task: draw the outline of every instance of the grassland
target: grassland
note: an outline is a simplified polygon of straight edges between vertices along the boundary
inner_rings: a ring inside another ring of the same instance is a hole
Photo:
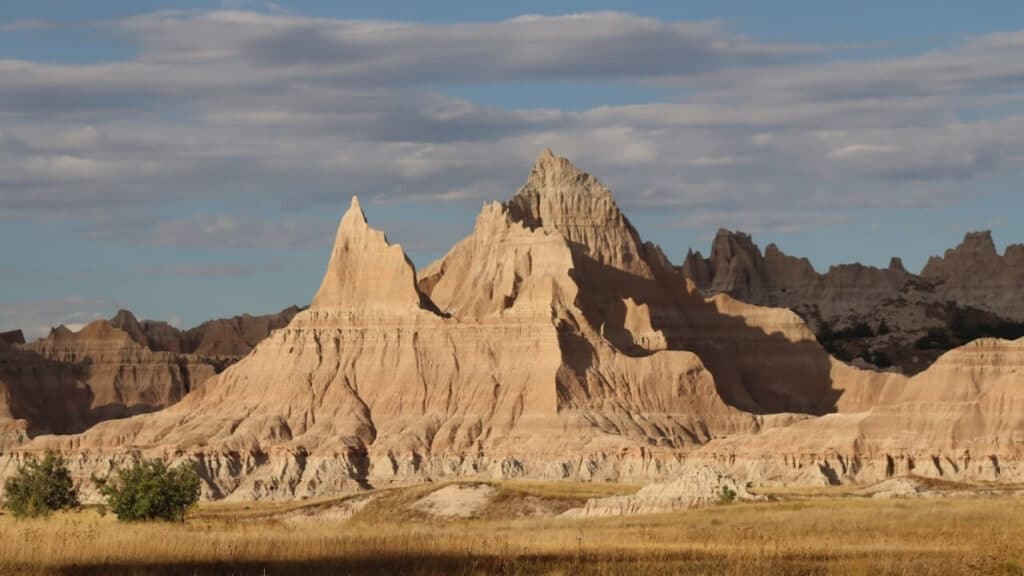
[[[540,502],[553,511],[578,504],[587,497],[626,492],[637,488],[601,485],[497,483],[494,504],[477,520],[438,521],[411,511],[408,505],[434,488],[421,486],[382,491],[344,520],[329,514],[365,496],[273,504],[217,504],[204,506],[185,524],[122,524],[93,510],[57,515],[46,520],[20,521],[0,515],[0,574],[179,574],[183,575],[432,574],[881,574],[1024,574],[1024,497],[1007,495],[985,497],[902,500],[866,499],[842,493],[786,494],[771,502],[732,504],[684,512],[640,517],[578,520],[549,517],[516,517],[524,501]]]

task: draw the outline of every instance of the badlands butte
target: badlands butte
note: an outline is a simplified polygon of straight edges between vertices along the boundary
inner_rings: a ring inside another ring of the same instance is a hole
[[[887,270],[848,265],[820,274],[808,263],[769,246],[764,254],[743,233],[720,232],[707,259],[692,251],[679,268],[657,246],[643,241],[599,180],[546,150],[511,200],[485,204],[470,235],[418,273],[403,251],[370,225],[355,197],[340,223],[324,277],[308,309],[291,308],[270,317],[240,317],[182,333],[159,323],[139,322],[126,311],[74,333],[62,327],[28,345],[14,332],[0,339],[0,476],[10,475],[27,455],[60,450],[88,494],[90,479],[133,459],[148,456],[195,463],[210,499],[280,499],[327,495],[394,483],[460,478],[515,478],[669,482],[678,478],[729,486],[792,485],[867,484],[907,475],[962,481],[1024,482],[1024,341],[977,336],[1014,334],[1024,319],[1024,245],[997,254],[990,236],[976,233],[914,276],[896,260]],[[624,500],[610,504],[615,510],[646,509]],[[671,483],[644,490],[663,496]]]

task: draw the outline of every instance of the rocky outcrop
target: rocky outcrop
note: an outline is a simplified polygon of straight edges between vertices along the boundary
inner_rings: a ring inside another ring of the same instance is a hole
[[[195,354],[207,357],[225,358],[234,360],[249,353],[257,343],[268,336],[273,330],[284,327],[301,309],[296,306],[291,306],[277,313],[257,316],[246,314],[229,318],[210,320],[183,332],[165,322],[149,320],[139,321],[130,311],[121,310],[109,321],[112,325],[126,332],[138,343],[154,351]]]
[[[1024,338],[1015,341],[980,339],[945,354],[926,371],[911,378],[891,375],[881,391],[858,409],[806,420],[764,431],[758,435],[715,440],[692,455],[695,460],[721,465],[723,471],[760,484],[835,484],[851,482],[878,482],[897,475],[912,475],[958,481],[990,481],[1021,482],[1024,474]]]
[[[1019,322],[1024,321],[1024,298],[1020,298],[1020,288],[1024,283],[1024,244],[1009,245],[1002,256],[998,254],[990,231],[968,233],[961,244],[955,248],[946,251],[943,257],[931,257],[921,273],[922,277],[936,284],[938,292],[946,299],[991,312],[1001,317]]]
[[[26,344],[20,330],[3,333],[0,339],[0,420],[12,422],[11,434],[0,433],[0,449],[26,442],[32,436],[43,434],[67,434],[80,432],[99,422],[162,409],[176,402],[247,352],[273,329],[285,325],[299,309],[293,307],[276,314],[261,316],[244,316],[208,322],[183,332],[163,322],[139,321],[129,311],[121,310],[110,321],[98,320],[75,332],[63,326],[52,329],[46,338]]]
[[[907,374],[923,371],[943,352],[981,335],[1013,336],[1024,332],[1024,327],[1010,324],[1021,317],[1020,303],[1014,291],[1024,277],[1024,266],[1018,261],[1024,253],[1024,247],[1010,246],[1005,256],[997,255],[989,233],[969,234],[962,247],[947,252],[946,258],[932,258],[920,276],[909,273],[899,258],[893,258],[886,269],[854,264],[832,266],[825,274],[818,274],[808,260],[787,255],[770,243],[763,254],[748,234],[720,230],[713,241],[710,259],[690,250],[680,271],[706,295],[726,293],[745,302],[765,306],[790,308],[799,314],[831,352],[844,361],[858,360],[884,368],[894,365]]]
[[[160,409],[176,402],[189,391],[200,386],[215,373],[214,366],[194,356],[155,352],[136,344],[129,335],[100,319],[75,332],[63,327],[54,328],[47,338],[28,344],[6,347],[0,351],[0,380],[6,390],[8,412],[11,417],[25,421],[26,433],[32,435],[47,433],[65,434],[79,432],[100,421]]]
[[[576,518],[632,515],[661,513],[718,504],[726,504],[738,501],[757,501],[765,498],[751,493],[744,483],[711,467],[698,465],[687,467],[670,481],[651,483],[632,495],[590,499],[583,507],[566,511],[563,516]]]

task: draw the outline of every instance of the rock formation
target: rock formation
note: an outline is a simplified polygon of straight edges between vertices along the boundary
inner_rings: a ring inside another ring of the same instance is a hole
[[[47,433],[65,434],[79,432],[100,421],[160,409],[176,402],[190,390],[199,386],[215,372],[212,365],[194,356],[152,351],[134,342],[128,334],[99,319],[75,333],[64,327],[54,328],[47,337],[33,343],[0,348],[0,381],[5,391],[6,416],[22,421],[27,435]]]
[[[935,283],[939,293],[949,300],[991,312],[1003,318],[1020,322],[1024,321],[1024,299],[1020,295],[1020,289],[1024,282],[1024,244],[1009,245],[1003,255],[998,255],[990,231],[967,233],[963,242],[955,248],[946,251],[944,257],[931,257],[921,273],[922,277]]]
[[[710,463],[731,474],[763,484],[874,482],[905,474],[961,481],[971,480],[1021,482],[1024,475],[1024,340],[979,339],[945,354],[927,370],[911,378],[892,375],[867,406],[767,430],[757,435],[716,440],[693,454],[692,463]]]
[[[101,421],[162,409],[178,401],[189,391],[201,387],[206,380],[246,353],[273,329],[285,325],[299,309],[292,307],[275,314],[255,317],[247,315],[208,322],[183,332],[163,322],[139,321],[129,311],[121,310],[110,321],[98,320],[75,332],[63,326],[52,329],[46,338],[26,344],[20,330],[2,333],[0,340],[5,346],[0,349],[0,420],[16,421],[15,432],[0,440],[0,446],[12,446],[25,442],[31,436],[47,433],[64,434],[80,432]]]
[[[485,204],[470,235],[418,275],[402,249],[369,225],[356,199],[342,218],[322,282],[310,306],[256,345],[252,352],[164,411],[103,422],[75,436],[43,436],[0,456],[0,476],[27,454],[52,447],[68,453],[77,477],[102,476],[114,466],[142,455],[196,462],[207,498],[284,498],[329,494],[371,485],[449,476],[602,479],[663,479],[679,473],[696,474],[694,466],[728,467],[731,478],[772,481],[851,481],[888,474],[888,457],[921,459],[924,451],[953,459],[965,477],[992,477],[993,464],[1005,475],[1019,459],[1016,436],[1020,426],[1020,342],[991,341],[958,350],[915,379],[853,367],[831,358],[802,320],[790,310],[755,306],[721,293],[707,297],[675,269],[657,246],[643,242],[601,182],[547,151],[538,160],[526,182],[508,202]],[[727,281],[757,295],[757,276],[692,257],[688,265],[711,278],[726,270]],[[756,269],[814,270],[772,255],[770,264],[750,257]],[[715,254],[750,253],[751,241],[723,242]],[[151,336],[122,317],[122,341]]]
[[[892,364],[910,374],[926,369],[942,352],[980,336],[991,335],[1009,336],[1024,335],[1022,300],[1016,297],[1016,288],[1024,279],[1024,245],[1010,246],[1003,257],[997,254],[989,233],[969,233],[963,244],[942,258],[933,257],[919,276],[907,272],[899,258],[893,258],[886,269],[854,264],[833,266],[824,274],[817,273],[807,259],[786,255],[773,244],[767,245],[763,257],[750,235],[721,229],[715,237],[709,259],[690,250],[680,271],[707,295],[725,293],[752,304],[793,309],[809,324],[829,350],[845,361],[860,357],[883,368]]]
[[[719,503],[730,503],[734,501],[757,501],[765,498],[751,493],[747,488],[746,484],[718,471],[711,467],[689,467],[670,481],[651,483],[632,495],[616,496],[590,499],[583,507],[567,511],[563,516],[576,518],[587,517],[619,516],[658,513],[687,509]]]
[[[109,321],[112,325],[126,332],[138,343],[154,351],[196,354],[207,357],[236,359],[249,353],[257,343],[269,335],[271,331],[286,326],[301,308],[292,306],[277,313],[258,316],[246,314],[229,318],[210,320],[183,332],[165,322],[149,320],[139,321],[130,311],[121,310]]]

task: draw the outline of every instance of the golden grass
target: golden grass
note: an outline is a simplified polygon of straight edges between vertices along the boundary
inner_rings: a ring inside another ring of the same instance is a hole
[[[285,521],[280,514],[305,506],[331,507],[339,498],[316,502],[205,506],[185,524],[122,524],[93,510],[57,515],[47,520],[19,521],[0,515],[0,574],[252,574],[256,575],[329,574],[783,574],[1005,574],[1024,574],[1024,499],[1010,495],[981,498],[893,500],[832,496],[723,506],[655,516],[578,520],[554,518],[486,519],[440,522],[402,513],[405,505],[440,485],[380,491],[375,501],[347,521]],[[553,496],[556,501],[607,488],[497,483],[498,490]]]

